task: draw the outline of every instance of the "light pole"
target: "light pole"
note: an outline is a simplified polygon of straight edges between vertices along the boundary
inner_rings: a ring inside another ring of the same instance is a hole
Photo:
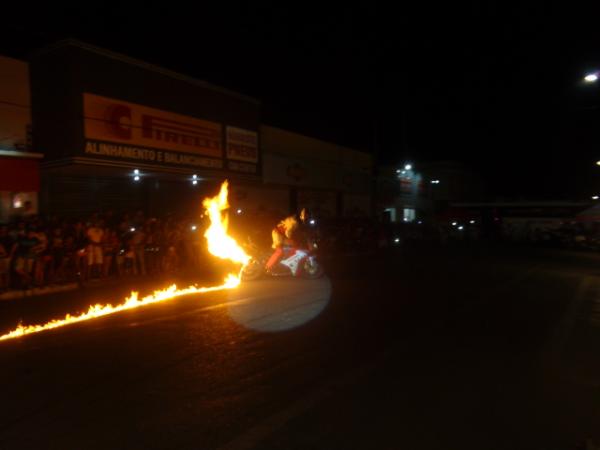
[[[583,81],[587,84],[594,84],[598,81],[600,72],[596,71],[595,72],[591,72],[587,74],[583,77]],[[591,197],[593,201],[594,200],[599,200],[600,198],[600,197],[596,195]],[[596,165],[600,166],[600,160],[596,162]]]

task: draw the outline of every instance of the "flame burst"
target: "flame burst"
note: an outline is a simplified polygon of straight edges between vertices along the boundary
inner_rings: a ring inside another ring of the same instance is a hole
[[[203,205],[210,219],[211,223],[205,234],[208,244],[208,249],[210,253],[222,259],[227,259],[244,265],[251,259],[236,242],[232,237],[227,234],[228,222],[228,217],[223,215],[223,211],[229,208],[228,201],[228,181],[223,181],[219,194],[212,198],[208,198],[204,200]]]
[[[123,303],[116,305],[108,304],[104,305],[98,304],[90,306],[87,312],[76,315],[67,314],[64,318],[52,320],[44,324],[32,325],[24,325],[20,324],[13,330],[0,336],[0,341],[19,337],[30,334],[61,327],[67,325],[105,316],[123,311],[137,308],[147,305],[167,301],[182,296],[192,294],[201,294],[228,289],[234,289],[240,285],[240,277],[230,273],[223,284],[210,287],[199,287],[193,286],[183,289],[179,289],[174,285],[162,290],[157,290],[152,294],[139,299],[138,293],[134,291]],[[205,233],[210,253],[222,259],[227,259],[240,264],[246,264],[250,258],[227,232],[228,224],[227,216],[223,213],[228,207],[228,184],[225,180],[218,195],[204,200],[203,205],[210,219],[210,225]]]

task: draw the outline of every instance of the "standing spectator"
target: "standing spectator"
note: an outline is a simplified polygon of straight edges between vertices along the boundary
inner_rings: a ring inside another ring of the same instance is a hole
[[[160,250],[159,243],[159,227],[156,219],[150,219],[146,227],[145,254],[146,252],[146,269],[149,274],[157,274],[159,270],[159,254]]]
[[[130,230],[128,222],[128,216],[129,215],[125,214],[122,221],[120,222],[116,231],[119,242],[120,245],[115,258],[117,268],[117,272],[119,276],[123,276],[127,272],[129,272],[128,268],[126,264],[131,260],[125,257],[126,254],[129,250],[129,241],[131,237]]]
[[[124,236],[123,255],[123,268],[122,273],[126,275],[137,275],[137,271],[135,257],[135,251],[133,243],[133,235],[130,233]]]
[[[8,232],[8,227],[4,226],[0,226],[0,291],[8,289],[10,282],[10,270],[11,256],[13,248],[13,241]]]
[[[103,243],[103,276],[108,277],[112,268],[112,264],[121,246],[117,233],[114,229],[106,228]]]
[[[81,268],[82,252],[85,257],[85,250],[81,250],[76,243],[73,234],[67,234],[64,239],[64,264],[65,276],[70,279],[74,279],[80,277],[83,273]]]
[[[52,257],[51,265],[51,272],[49,276],[52,282],[63,281],[65,276],[65,244],[61,227],[55,227],[50,238],[49,250]]]
[[[192,261],[194,261],[196,268],[200,268],[202,265],[204,238],[203,234],[197,227],[196,230],[192,229],[192,233],[190,239],[190,244],[192,256]]]
[[[45,281],[46,270],[50,262],[51,256],[48,250],[48,237],[41,224],[38,221],[35,236],[39,243],[34,248],[35,255],[34,274],[34,281],[36,286],[40,286],[44,285]]]
[[[100,227],[98,222],[93,222],[91,226],[88,229],[86,233],[88,240],[87,252],[88,256],[87,262],[88,262],[86,279],[90,279],[90,276],[94,274],[100,278],[102,275],[103,254],[102,241],[104,233],[104,230]]]
[[[74,224],[72,232],[73,244],[75,248],[73,255],[75,268],[77,273],[83,276],[83,275],[87,274],[87,239],[83,222],[78,221]]]
[[[138,226],[138,227],[134,229],[131,240],[131,244],[135,255],[135,262],[136,266],[134,272],[134,274],[146,275],[145,252],[145,241],[146,235],[143,230],[142,226]]]
[[[21,236],[18,240],[15,249],[15,271],[20,278],[20,283],[21,287],[26,288],[30,287],[32,279],[32,273],[36,255],[35,254],[35,247],[40,243],[36,236],[36,231],[33,229],[29,229],[24,236]]]
[[[165,250],[163,254],[163,262],[162,266],[164,273],[171,274],[179,267],[180,257],[178,252],[179,234],[176,225],[173,221],[169,220],[166,224],[165,229]]]
[[[182,232],[182,253],[187,265],[196,265],[198,263],[194,245],[194,238],[197,234],[197,229],[192,229],[192,224],[190,223],[182,222],[181,225],[183,227]]]

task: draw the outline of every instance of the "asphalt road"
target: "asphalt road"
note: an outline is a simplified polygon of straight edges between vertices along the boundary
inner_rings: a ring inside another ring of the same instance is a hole
[[[573,449],[587,438],[600,439],[600,256],[529,249],[487,247],[431,249],[414,247],[382,255],[352,256],[328,261],[328,277],[316,281],[272,279],[246,283],[237,290],[183,298],[10,341],[0,343],[0,449],[402,449]],[[81,309],[97,300],[119,300],[130,286],[112,286],[50,297],[0,303],[0,333],[19,322],[37,322]],[[138,288],[148,290],[153,284],[145,281]]]

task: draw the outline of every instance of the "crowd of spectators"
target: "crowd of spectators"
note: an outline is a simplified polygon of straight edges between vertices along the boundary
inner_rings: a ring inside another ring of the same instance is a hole
[[[187,270],[205,267],[206,249],[203,233],[207,225],[206,218],[190,218],[170,216],[161,218],[149,217],[141,211],[120,215],[111,212],[92,214],[84,219],[42,218],[34,215],[6,224],[0,224],[0,291],[12,289],[26,289],[74,281],[81,282],[117,277],[173,275],[183,268]],[[319,243],[319,248],[328,254],[373,252],[381,249],[425,241],[444,243],[449,240],[478,239],[478,226],[457,227],[449,225],[445,228],[420,222],[391,224],[365,218],[325,219],[314,216],[310,223],[311,234]],[[239,241],[248,238],[262,246],[270,247],[270,230],[281,217],[263,212],[253,214],[234,215],[232,233]]]
[[[184,218],[150,218],[140,211],[136,213],[119,216],[112,213],[93,214],[84,219],[67,220],[56,217],[42,218],[34,216],[0,226],[0,291],[17,288],[24,289],[65,282],[142,275],[168,274],[177,271],[181,266],[191,267],[200,265],[203,253],[201,244],[203,239],[200,225]]]

